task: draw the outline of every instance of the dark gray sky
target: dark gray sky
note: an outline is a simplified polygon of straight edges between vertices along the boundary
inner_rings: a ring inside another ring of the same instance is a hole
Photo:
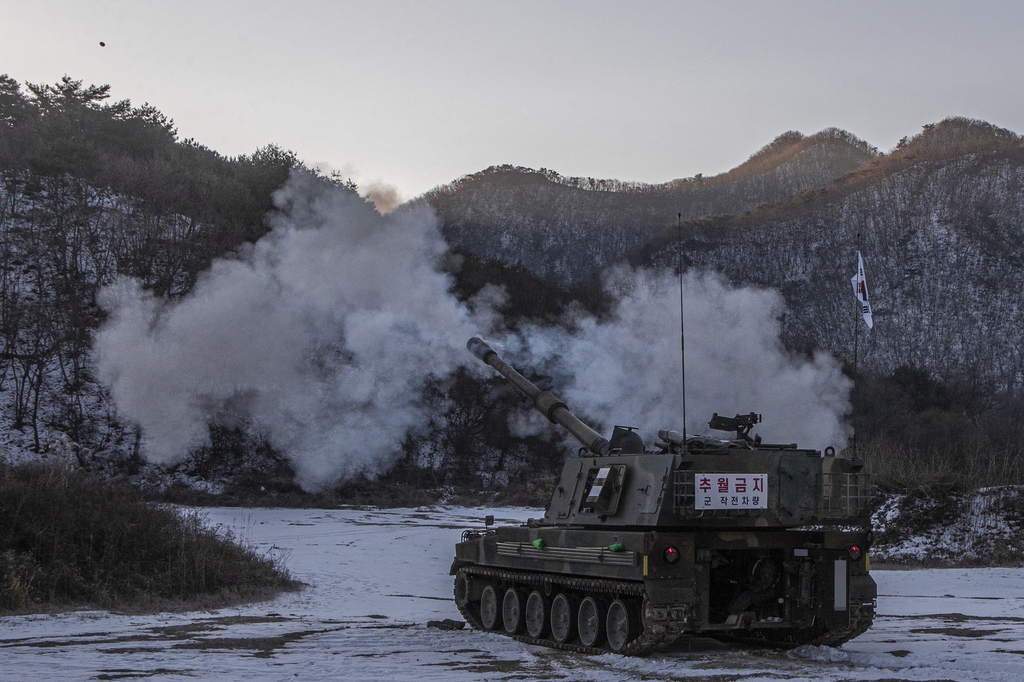
[[[1018,1],[836,2],[664,2],[292,1],[0,0],[0,70],[21,81],[56,82],[64,73],[88,83],[112,84],[112,98],[151,103],[175,119],[180,133],[227,155],[247,153],[271,141],[294,151],[304,160],[347,172],[359,182],[386,181],[407,197],[499,162],[550,168],[565,174],[657,182],[702,173],[709,176],[735,166],[782,132],[795,129],[807,134],[832,126],[844,128],[886,151],[924,125],[957,114],[1024,132],[1024,3]]]

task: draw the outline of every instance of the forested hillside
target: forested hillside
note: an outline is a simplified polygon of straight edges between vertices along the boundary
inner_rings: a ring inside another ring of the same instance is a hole
[[[91,374],[92,334],[102,317],[96,301],[98,291],[120,274],[137,278],[158,295],[176,297],[187,291],[213,258],[266,232],[262,217],[271,206],[271,192],[282,184],[297,159],[272,145],[247,156],[229,159],[190,140],[178,141],[173,122],[151,105],[134,106],[127,100],[107,104],[110,86],[87,86],[68,77],[55,85],[29,84],[24,91],[15,79],[0,75],[0,336],[0,396],[11,419],[6,440],[43,451],[48,435],[61,434],[93,450],[111,448],[126,436]]]
[[[642,262],[674,267],[681,255],[685,266],[723,272],[732,282],[776,288],[785,296],[784,339],[794,349],[822,348],[852,364],[854,328],[858,324],[860,387],[855,397],[856,423],[865,442],[879,444],[887,466],[900,466],[936,480],[963,478],[990,485],[1024,476],[1024,262],[1024,137],[979,121],[950,118],[901,143],[891,154],[874,160],[841,179],[791,201],[733,216],[686,222],[681,246],[674,229],[665,231]],[[874,312],[874,328],[868,332],[859,320],[849,284],[858,248],[863,252]]]
[[[696,178],[657,186],[563,178],[549,172],[499,167],[460,180],[427,195],[446,222],[445,233],[465,250],[504,262],[519,263],[560,286],[590,280],[624,259],[641,266],[695,269],[724,273],[733,284],[773,288],[784,295],[783,340],[798,353],[821,348],[844,360],[852,376],[854,324],[861,324],[855,415],[861,454],[876,452],[888,479],[989,484],[1024,477],[1024,306],[1024,143],[1018,134],[978,121],[953,117],[925,129],[884,156],[845,133],[830,130],[808,138],[787,133],[732,172],[710,179]],[[864,254],[875,316],[875,328],[868,332],[859,321],[849,283],[858,247]],[[674,217],[681,212],[684,219],[681,245]]]
[[[562,286],[599,281],[604,270],[635,255],[668,224],[675,225],[679,213],[685,219],[741,212],[758,205],[779,202],[834,180],[876,156],[875,148],[845,132],[830,128],[808,138],[796,132],[785,133],[753,155],[747,162],[724,174],[707,178],[697,176],[656,185],[578,178],[565,178],[551,171],[498,165],[430,191],[425,197],[444,222],[444,233],[452,245],[483,258],[519,266]]]
[[[862,369],[889,374],[899,366],[926,367],[943,381],[966,376],[1003,391],[1018,389],[1024,381],[1024,348],[1021,343],[1024,312],[1024,138],[980,122],[953,118],[931,127],[884,158],[877,159],[844,178],[791,201],[736,216],[713,218],[685,223],[683,244],[676,244],[676,230],[665,231],[658,242],[652,242],[651,263],[674,266],[681,250],[686,267],[709,268],[727,274],[730,280],[781,289],[787,299],[786,336],[793,346],[817,345],[852,361],[852,311],[848,281],[856,266],[852,255],[860,248],[866,259],[877,326],[865,337],[860,349]]]
[[[312,174],[294,155],[271,144],[249,155],[227,158],[192,140],[179,140],[172,120],[150,105],[134,106],[127,100],[109,104],[109,86],[87,86],[68,77],[53,85],[20,83],[0,75],[0,372],[0,452],[10,461],[53,456],[108,475],[129,474],[162,490],[177,483],[253,502],[253,495],[308,504],[285,457],[272,449],[256,423],[210,420],[210,441],[170,467],[158,469],[146,465],[146,433],[119,415],[107,390],[98,382],[94,352],[95,333],[107,317],[98,300],[99,293],[119,277],[131,277],[160,300],[170,303],[187,295],[216,257],[243,258],[242,251],[269,231],[266,216],[274,205],[273,195],[296,169]],[[434,405],[435,420],[395,447],[408,455],[387,479],[366,492],[358,480],[346,488],[347,499],[375,501],[396,485],[404,501],[417,499],[415,489],[475,491],[514,488],[525,470],[546,481],[546,469],[557,465],[562,451],[549,441],[511,436],[506,414],[518,405],[518,398],[500,381],[485,382],[463,373],[430,387],[423,399]],[[509,291],[494,307],[512,325],[524,318],[556,320],[569,304],[598,309],[607,304],[598,287],[568,293],[521,268],[486,262],[468,254],[454,257],[453,293],[463,301],[496,284]],[[354,185],[320,177],[317,182],[360,204]]]
[[[96,375],[96,332],[109,320],[101,292],[122,277],[131,277],[152,304],[152,326],[201,287],[213,262],[255,270],[282,259],[284,234],[318,229],[339,215],[361,216],[340,251],[380,248],[427,262],[437,298],[455,317],[519,340],[523,372],[559,390],[573,379],[552,363],[570,334],[617,318],[617,294],[601,288],[606,274],[620,264],[721,272],[731,283],[781,291],[782,335],[791,369],[821,348],[838,357],[851,378],[855,304],[849,284],[858,248],[864,253],[876,327],[861,331],[853,416],[859,448],[886,485],[905,490],[936,485],[979,486],[1024,478],[1024,139],[978,120],[951,119],[932,125],[886,154],[835,128],[808,137],[786,132],[731,172],[656,185],[560,176],[552,171],[496,166],[434,190],[424,197],[440,218],[415,201],[385,219],[357,195],[355,186],[313,174],[291,153],[272,145],[229,159],[191,140],[179,140],[173,122],[153,106],[109,101],[109,86],[87,86],[68,77],[51,86],[0,78],[0,443],[5,455],[62,453],[88,469],[150,476],[162,488],[171,479],[239,501],[304,499],[295,482],[293,463],[274,447],[258,419],[226,408],[253,404],[253,389],[245,387],[205,412],[210,438],[162,469],[145,465],[146,435],[136,424],[126,423]],[[417,373],[417,424],[385,440],[374,425],[394,407],[397,392],[364,424],[377,449],[391,450],[388,469],[375,481],[358,477],[323,493],[331,498],[374,503],[389,495],[405,503],[484,491],[520,502],[542,503],[566,448],[521,419],[522,401],[508,385],[456,361],[443,371],[379,361],[361,365],[346,340],[352,321],[379,317],[390,342],[404,332],[413,348],[427,337],[416,318],[397,318],[377,294],[364,292],[369,303],[349,306],[353,315],[294,361],[347,395],[351,373],[356,404],[384,383],[376,368]],[[374,253],[382,265],[351,282],[374,282],[393,266],[388,252]],[[288,273],[312,273],[305,260],[327,251],[309,248]],[[528,356],[530,335],[550,345],[547,357]],[[288,289],[280,271],[269,269],[268,290]],[[296,175],[310,179],[276,195]],[[430,315],[403,299],[397,308]],[[262,241],[276,219],[280,233]],[[624,326],[639,334],[643,321]],[[420,237],[423,251],[408,249]]]

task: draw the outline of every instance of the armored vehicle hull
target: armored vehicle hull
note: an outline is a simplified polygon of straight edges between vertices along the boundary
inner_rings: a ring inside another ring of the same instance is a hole
[[[580,456],[567,461],[544,516],[521,526],[467,530],[456,547],[452,569],[456,604],[470,625],[532,643],[585,652],[641,655],[691,634],[785,647],[806,644],[838,645],[864,632],[872,623],[877,588],[869,573],[868,481],[858,462],[788,445],[764,445],[745,436],[758,415],[712,419],[712,425],[728,423],[743,437],[728,441],[661,431],[657,451],[649,451],[635,434],[619,427],[609,442],[567,412],[567,406],[548,391],[541,391],[499,359],[480,339],[473,339],[469,349],[516,384],[549,419],[566,427],[585,444]]]
[[[609,651],[641,656],[684,635],[700,635],[786,647],[804,644],[839,645],[869,629],[873,618],[876,592],[863,555],[854,560],[848,548],[866,543],[865,533],[808,531],[782,532],[665,530],[608,532],[577,528],[526,527],[501,529],[484,537],[470,537],[458,545],[454,565],[456,604],[467,621],[478,629],[495,631],[529,643],[592,653]],[[664,553],[670,546],[678,549],[679,558],[670,563]],[[778,576],[765,578],[764,562],[771,562]],[[606,548],[618,542],[626,548],[614,553]]]

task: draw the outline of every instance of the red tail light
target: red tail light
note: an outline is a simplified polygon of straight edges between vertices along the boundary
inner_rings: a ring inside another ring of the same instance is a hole
[[[858,561],[861,557],[863,553],[862,548],[858,545],[852,545],[848,547],[848,551],[850,556],[853,561]]]
[[[676,548],[672,546],[668,546],[664,551],[663,555],[665,563],[670,564],[674,564],[678,562],[680,558],[680,551]]]

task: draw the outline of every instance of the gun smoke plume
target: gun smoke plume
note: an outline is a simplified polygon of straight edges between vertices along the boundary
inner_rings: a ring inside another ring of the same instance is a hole
[[[727,416],[754,411],[762,414],[764,421],[754,429],[768,442],[796,442],[806,448],[845,447],[849,428],[842,419],[850,410],[848,398],[852,384],[843,374],[836,359],[819,351],[809,358],[786,351],[780,340],[783,299],[776,291],[730,287],[719,275],[690,272],[685,277],[687,432],[730,437],[708,429],[707,424],[713,412]],[[605,285],[618,301],[612,318],[604,322],[588,317],[574,321],[576,330],[530,328],[522,337],[505,341],[515,357],[552,375],[571,409],[578,409],[609,432],[614,424],[636,426],[648,441],[662,428],[679,428],[682,421],[679,282],[672,272],[622,269],[610,273]],[[522,434],[542,425],[543,420],[518,418],[516,426]]]
[[[140,426],[145,436],[144,457],[158,464],[174,464],[209,441],[209,423],[253,423],[292,464],[302,487],[313,491],[359,474],[376,475],[388,470],[402,454],[401,442],[431,422],[423,390],[429,379],[449,377],[460,366],[487,377],[489,371],[465,350],[466,340],[477,333],[503,340],[510,360],[551,374],[571,407],[608,430],[613,423],[639,426],[648,440],[660,428],[678,428],[680,423],[678,281],[668,272],[618,270],[607,282],[619,303],[608,321],[578,315],[563,328],[526,327],[517,335],[499,330],[502,292],[489,285],[466,305],[450,294],[451,277],[438,269],[448,250],[427,204],[408,205],[383,216],[352,190],[297,172],[275,196],[276,209],[268,218],[271,231],[256,244],[215,262],[186,297],[176,302],[158,300],[126,277],[101,292],[100,303],[110,316],[97,334],[94,352],[99,379],[108,387],[121,417]],[[715,276],[689,275],[686,280],[688,428],[701,433],[713,410],[726,415],[754,410],[765,414],[762,437],[816,447],[846,443],[842,417],[848,410],[849,385],[833,359],[821,353],[809,359],[788,354],[779,343],[781,299],[775,292],[731,288]],[[539,430],[541,420],[517,415],[519,429]]]
[[[275,197],[277,210],[268,217],[272,231],[238,258],[217,260],[188,296],[175,304],[156,300],[127,278],[103,291],[100,302],[111,317],[97,335],[95,349],[99,378],[108,386],[121,416],[143,427],[149,460],[164,464],[180,461],[191,449],[208,442],[208,421],[247,417],[264,430],[272,446],[292,461],[300,484],[309,489],[362,473],[373,475],[388,469],[400,453],[403,436],[428,420],[418,396],[429,375],[445,376],[470,360],[464,350],[465,339],[478,331],[470,310],[448,294],[451,280],[434,266],[447,249],[430,208],[421,204],[383,216],[350,189],[334,186],[306,173],[296,173]]]

